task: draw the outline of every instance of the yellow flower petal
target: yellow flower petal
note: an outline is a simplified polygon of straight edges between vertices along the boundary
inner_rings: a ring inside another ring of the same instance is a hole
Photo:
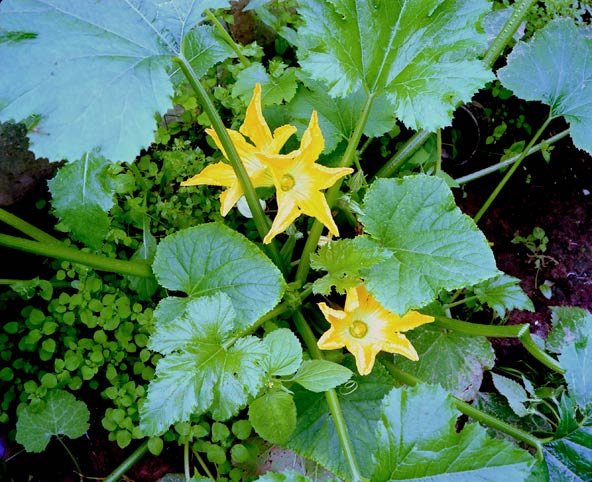
[[[268,243],[278,234],[286,230],[291,223],[299,216],[303,214],[316,218],[326,226],[332,234],[339,236],[338,229],[332,217],[330,209],[325,197],[320,191],[331,186],[342,177],[354,171],[350,168],[331,168],[320,165],[315,162],[324,148],[324,142],[318,122],[317,114],[313,111],[309,125],[303,136],[299,149],[286,155],[277,154],[273,155],[262,154],[260,158],[261,162],[269,167],[277,195],[278,213],[269,232],[263,242]]]
[[[408,339],[399,332],[409,330],[423,324],[434,321],[433,317],[411,311],[402,317],[385,309],[363,286],[346,290],[345,307],[343,311],[330,308],[323,302],[318,305],[326,319],[331,324],[331,328],[321,336],[318,342],[319,349],[338,349],[344,347],[354,355],[358,372],[363,375],[370,373],[374,364],[376,355],[381,351],[402,355],[414,361],[418,361],[418,354]]]
[[[285,125],[278,128],[272,134],[262,114],[261,101],[261,85],[257,84],[247,110],[244,122],[238,131],[226,129],[251,181],[255,188],[272,186],[273,182],[269,168],[260,161],[261,153],[272,155],[278,154],[290,137],[296,132],[296,127],[289,125]],[[224,217],[229,211],[244,194],[241,186],[231,166],[223,163],[219,163],[206,167],[201,173],[185,181],[181,185],[188,186],[205,184],[228,187],[221,195],[221,213]],[[217,134],[213,129],[206,129],[207,134],[211,136],[217,146],[222,152],[224,157],[228,158]]]

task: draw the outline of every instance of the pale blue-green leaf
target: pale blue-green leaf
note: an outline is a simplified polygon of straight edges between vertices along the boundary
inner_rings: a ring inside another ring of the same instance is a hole
[[[562,352],[558,357],[560,364],[565,370],[564,376],[567,383],[569,395],[576,401],[579,406],[588,411],[592,411],[592,331],[588,337],[565,346]]]
[[[226,420],[237,413],[260,389],[266,376],[267,350],[261,341],[254,337],[239,338],[230,348],[226,345],[238,323],[233,318],[234,312],[230,298],[222,292],[218,292],[213,296],[202,296],[187,303],[185,312],[168,323],[164,323],[158,318],[155,331],[150,340],[150,346],[166,355],[157,362],[155,379],[150,382],[145,403],[141,407],[140,414],[142,431],[149,436],[160,435],[172,424],[190,419],[191,415],[199,415],[208,411],[215,420]]]
[[[281,473],[275,473],[269,472],[254,480],[258,482],[311,482],[314,480],[293,470],[288,470]]]
[[[302,364],[299,370],[293,378],[294,381],[308,390],[315,392],[322,392],[336,387],[345,383],[352,377],[353,373],[349,368],[327,360],[305,360]]]
[[[65,435],[71,438],[77,438],[83,435],[89,428],[90,413],[85,403],[77,400],[71,393],[61,390],[53,390],[48,393],[44,406],[40,410],[28,405],[19,412],[16,427],[16,441],[24,446],[26,452],[41,452],[45,450],[53,435]]]
[[[550,482],[587,482],[592,480],[592,417],[588,416],[586,421],[580,426],[561,439],[548,443],[543,446],[543,453],[548,469]]]
[[[306,80],[307,87],[300,86],[292,102],[288,106],[291,118],[291,123],[297,127],[299,133],[304,132],[309,122],[313,109],[317,112],[325,143],[325,154],[333,151],[341,141],[349,139],[363,110],[367,95],[363,90],[358,90],[343,98],[334,98],[329,95],[326,88],[320,83]],[[378,137],[394,128],[396,123],[396,119],[392,107],[386,99],[386,94],[381,94],[372,104],[368,119],[363,132],[367,137]]]
[[[300,37],[306,40],[299,45],[298,53],[302,66],[315,79],[322,80],[329,85],[329,95],[342,97],[351,92],[362,88],[372,93],[385,92],[396,116],[410,128],[434,130],[450,124],[453,111],[458,103],[469,100],[475,92],[494,76],[476,56],[486,48],[487,36],[478,29],[479,19],[491,8],[485,0],[404,0],[396,2],[368,0],[307,0],[300,3],[299,12],[306,23],[299,30]]]
[[[282,390],[273,390],[258,398],[249,404],[248,418],[258,435],[271,444],[284,445],[290,438],[296,426],[297,417],[296,408],[292,395]]]
[[[358,236],[352,239],[337,240],[322,245],[317,252],[311,256],[311,267],[316,270],[328,271],[326,275],[314,281],[313,286],[313,292],[329,295],[333,286],[339,294],[344,294],[347,289],[359,286],[373,265],[392,256],[392,252],[381,248],[364,236]]]
[[[515,95],[525,100],[543,102],[551,107],[551,115],[555,117],[563,116],[570,125],[570,135],[576,147],[592,153],[592,141],[589,133],[592,127],[592,39],[586,38],[584,34],[574,23],[573,19],[561,18],[548,23],[542,30],[537,32],[529,42],[517,44],[508,56],[507,65],[498,71],[498,75],[504,86],[513,91]]]
[[[452,193],[443,180],[425,175],[417,175],[396,179],[375,180],[364,199],[364,214],[361,219],[367,233],[373,238],[377,245],[392,252],[392,257],[373,266],[366,280],[368,290],[389,310],[400,314],[430,303],[441,290],[452,290],[475,284],[499,274],[492,252],[485,237],[471,218],[463,214],[455,204]]]
[[[415,362],[400,356],[395,356],[394,361],[397,367],[428,383],[439,384],[451,393],[464,400],[472,400],[477,393],[482,383],[484,371],[492,368],[495,363],[495,356],[492,346],[485,337],[463,335],[454,331],[450,331],[428,325],[424,325],[406,333],[405,334],[418,352],[419,360]]]
[[[290,101],[296,93],[297,84],[296,73],[296,69],[291,67],[287,68],[278,76],[272,76],[267,73],[263,65],[259,63],[256,63],[243,70],[238,74],[236,82],[233,87],[232,92],[232,97],[241,97],[248,102],[252,96],[253,90],[257,83],[261,84],[262,90],[262,95],[261,100],[262,106],[277,104]]]
[[[113,199],[113,180],[109,173],[109,161],[98,155],[92,153],[83,155],[81,159],[59,168],[57,175],[47,183],[53,198],[52,205],[61,221],[70,229],[74,237],[92,248],[98,249],[103,243],[110,227],[108,212],[114,204]]]
[[[167,70],[171,64],[171,56],[181,54],[181,40],[201,20],[204,9],[228,6],[227,0],[105,0],[98,2],[94,0],[5,0],[0,5],[0,31],[33,33],[18,41],[0,43],[3,72],[0,76],[0,120],[21,120],[32,114],[40,115],[41,119],[35,131],[31,133],[32,149],[38,157],[46,157],[53,161],[79,159],[86,153],[99,149],[104,157],[112,161],[132,162],[142,147],[148,147],[153,138],[155,112],[165,112],[169,107],[173,89]]]
[[[211,67],[229,58],[237,56],[230,45],[222,38],[217,29],[209,25],[200,25],[187,33],[182,43],[182,50],[184,57],[188,60],[197,76],[200,77],[204,76]],[[186,79],[179,66],[175,66],[171,71],[170,75],[174,85],[182,84]]]
[[[520,417],[526,416],[529,412],[525,405],[529,399],[527,392],[522,386],[513,380],[495,373],[491,373],[493,384],[498,391],[507,401],[514,413]]]
[[[251,325],[276,305],[283,294],[285,283],[280,272],[256,245],[237,232],[221,224],[213,223],[189,228],[168,236],[159,244],[153,266],[153,270],[159,283],[167,289],[181,291],[192,297],[219,292],[223,292],[231,298],[240,326],[245,328]]]
[[[374,463],[371,455],[377,449],[376,425],[380,417],[382,399],[390,390],[394,382],[383,366],[377,363],[371,373],[365,377],[354,373],[351,384],[336,389],[352,446],[362,474],[367,477],[372,474]],[[347,480],[350,476],[349,467],[344,457],[339,439],[323,393],[314,393],[294,386],[294,398],[297,406],[298,418],[295,432],[287,445],[291,449],[303,456],[312,459],[336,475]],[[355,364],[352,358],[348,357],[347,367],[354,368]]]
[[[474,292],[480,302],[489,305],[500,317],[504,317],[507,311],[516,309],[523,310],[534,311],[533,303],[519,285],[520,279],[504,274],[502,274],[497,277],[485,281],[474,287]]]
[[[268,371],[270,376],[287,376],[296,372],[302,363],[302,348],[299,340],[291,330],[284,328],[280,328],[266,335],[262,342],[267,346],[269,353],[268,364]]]
[[[477,424],[467,424],[459,434],[455,429],[458,414],[450,397],[443,388],[435,386],[420,385],[412,388],[394,389],[384,398],[382,416],[378,424],[378,449],[375,454],[376,466],[372,481],[376,482],[396,480],[459,482],[496,482],[502,480],[517,482],[526,480],[534,460],[527,452],[519,449],[509,442],[488,437],[484,428]]]
[[[563,306],[550,307],[552,315],[551,321],[552,323],[552,329],[545,341],[545,345],[546,349],[554,353],[561,353],[566,346],[585,339],[592,333],[592,314],[584,308]]]

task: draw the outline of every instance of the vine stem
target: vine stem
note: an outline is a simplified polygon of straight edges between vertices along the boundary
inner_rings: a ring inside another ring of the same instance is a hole
[[[105,482],[115,482],[119,481],[122,476],[130,469],[145,455],[148,450],[148,439],[146,439],[120,466],[102,481]]]
[[[521,24],[529,9],[536,0],[521,0],[514,5],[514,11],[491,44],[483,57],[483,61],[486,66],[491,69],[498,58]],[[420,130],[414,134],[394,156],[388,161],[383,166],[377,173],[375,177],[389,177],[393,174],[420,148],[421,148],[432,134],[425,130]]]
[[[531,149],[547,127],[553,118],[550,114],[543,124],[535,134],[519,156],[515,161],[511,168],[507,171],[505,175],[485,202],[481,208],[474,217],[475,224],[476,222],[477,224],[482,217],[506,184],[518,168],[523,160],[527,156],[530,149]]]
[[[514,438],[530,445],[537,449],[537,456],[538,460],[543,460],[542,445],[545,440],[540,439],[525,431],[511,425],[475,407],[453,395],[449,394],[454,405],[460,412],[483,424],[502,432]],[[425,383],[418,378],[396,367],[393,362],[381,358],[381,363],[385,366],[392,376],[406,385],[413,386]]]
[[[185,442],[183,454],[184,454],[184,473],[186,481],[189,481],[191,478],[190,468],[189,457],[189,442]]]
[[[58,239],[30,224],[13,214],[1,208],[0,209],[0,221],[4,222],[32,238],[37,241],[48,243],[61,243]]]
[[[330,389],[325,392],[326,399],[340,442],[344,455],[352,476],[351,482],[360,482],[365,480],[360,473],[349,437],[345,421],[335,389]],[[322,360],[323,356],[317,345],[317,341],[310,327],[302,314],[300,310],[295,310],[293,313],[296,326],[312,358]]]
[[[482,169],[473,173],[455,179],[456,183],[463,184],[476,180],[489,174],[500,170],[512,165],[519,158],[521,154],[519,154],[487,168]],[[569,135],[571,129],[567,129],[549,138],[542,142],[535,145],[527,151],[526,156],[529,156],[542,150],[544,144],[551,145]]]
[[[143,277],[152,277],[152,272],[150,267],[147,263],[140,261],[132,261],[115,259],[100,255],[84,252],[75,248],[69,247],[61,243],[49,243],[25,239],[8,235],[0,234],[0,246],[4,246],[32,253],[82,264],[99,270],[117,273],[125,275]]]
[[[211,9],[206,9],[205,12],[206,15],[214,25],[219,32],[222,36],[225,41],[234,51],[237,55],[237,57],[241,63],[245,67],[250,67],[250,62],[242,53],[240,49],[236,43],[229,34],[216,17],[210,10]]]
[[[189,83],[193,89],[213,128],[217,134],[226,154],[227,158],[237,177],[246,199],[259,235],[263,239],[269,230],[271,224],[264,212],[252,183],[221,118],[208,94],[190,64],[185,57],[179,56],[172,59],[180,67]],[[276,243],[273,241],[269,244],[264,246],[270,257],[283,273],[287,274],[287,268]]]
[[[530,333],[530,326],[526,324],[499,326],[476,324],[440,316],[436,316],[434,322],[435,326],[473,336],[481,336],[493,338],[518,338],[529,353],[540,362],[557,373],[564,374],[565,370],[560,366],[558,362],[541,349],[533,340]]]
[[[339,163],[339,167],[349,167],[355,162],[357,146],[358,146],[368,119],[376,94],[374,93],[369,93],[362,111],[355,128],[350,138],[345,152]],[[295,281],[303,284],[306,280],[310,267],[310,256],[316,249],[324,226],[320,221],[315,220],[309,234],[302,253],[295,277]],[[335,183],[326,193],[326,198],[330,207],[333,206],[339,194],[343,178]]]

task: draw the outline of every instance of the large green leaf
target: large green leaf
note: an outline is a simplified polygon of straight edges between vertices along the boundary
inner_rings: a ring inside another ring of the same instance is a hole
[[[575,146],[592,154],[592,139],[589,134],[592,127],[592,39],[586,37],[582,31],[574,24],[573,20],[563,18],[549,23],[527,43],[520,42],[513,50],[508,57],[506,66],[498,71],[498,75],[504,86],[510,89],[519,97],[526,100],[540,101],[551,106],[551,115],[555,117],[563,116],[570,125],[570,134]]]
[[[157,362],[155,379],[149,384],[146,400],[140,411],[142,429],[147,436],[154,436],[162,433],[172,424],[182,421],[188,421],[193,414],[198,415],[208,411],[215,420],[226,420],[237,413],[259,391],[267,374],[265,369],[268,349],[257,337],[246,337],[233,340],[231,335],[237,330],[236,314],[229,297],[221,292],[211,296],[203,296],[188,302],[186,311],[173,321],[164,322],[157,320],[155,332],[150,339],[150,347],[165,356]]]
[[[173,89],[167,70],[171,65],[171,56],[181,56],[183,38],[201,21],[204,9],[228,6],[228,0],[77,0],[5,0],[0,5],[0,56],[3,68],[0,78],[0,120],[21,120],[34,113],[42,116],[37,128],[31,135],[32,148],[38,157],[46,157],[52,160],[75,160],[98,148],[103,156],[112,161],[131,162],[141,149],[153,141],[154,113],[168,110]]]
[[[351,92],[362,88],[371,93],[386,93],[397,117],[410,128],[434,130],[450,124],[452,113],[459,102],[468,101],[477,90],[493,77],[483,63],[477,59],[477,54],[485,49],[487,38],[478,28],[480,17],[491,8],[486,0],[402,0],[397,2],[369,0],[308,0],[300,2],[299,11],[306,22],[299,30],[301,41],[298,52],[303,68],[314,78],[328,83],[330,95],[342,97]]]
[[[361,471],[366,477],[371,474],[373,465],[372,454],[377,447],[376,424],[380,417],[382,400],[393,385],[393,381],[382,365],[377,363],[369,376],[353,375],[353,386],[336,389],[352,446]],[[315,393],[294,387],[294,398],[297,407],[298,417],[296,429],[287,446],[296,452],[315,461],[343,479],[348,480],[351,474],[343,454],[339,439],[323,393]],[[346,364],[351,368],[355,366],[351,357]]]
[[[19,413],[16,428],[16,441],[23,445],[28,452],[41,452],[45,450],[53,435],[65,435],[71,438],[77,438],[83,435],[89,428],[90,413],[85,403],[77,400],[71,393],[61,390],[54,390],[49,392],[43,408],[28,406],[24,407]]]
[[[426,325],[405,333],[419,354],[419,360],[415,362],[400,356],[395,356],[395,363],[400,369],[413,375],[426,382],[441,385],[451,393],[464,400],[473,400],[481,385],[484,371],[492,368],[496,362],[492,346],[485,337],[463,335],[456,332]]]
[[[113,181],[108,171],[109,161],[102,157],[92,154],[85,154],[83,158],[60,168],[56,176],[48,183],[53,199],[53,206],[60,219],[72,232],[73,236],[93,248],[97,249],[102,245],[109,230],[110,220],[107,213],[113,205]]]
[[[362,89],[351,93],[346,98],[335,98],[331,97],[321,83],[306,81],[308,87],[300,86],[292,102],[288,105],[292,124],[299,128],[299,132],[303,132],[308,124],[313,110],[317,111],[319,118],[319,122],[325,142],[325,154],[333,151],[341,141],[349,139],[363,110],[366,94]],[[364,129],[364,134],[369,137],[378,137],[395,127],[396,120],[393,110],[383,93],[372,105],[367,122]]]
[[[559,362],[565,370],[565,379],[567,383],[570,396],[576,401],[579,406],[587,410],[592,410],[592,374],[590,370],[590,360],[592,360],[592,314],[584,309],[575,307],[552,307],[552,318],[553,328],[547,340],[547,345],[551,350],[559,352]]]
[[[506,480],[514,482],[525,481],[529,474],[533,459],[528,453],[503,440],[489,438],[484,428],[477,424],[467,424],[459,434],[455,429],[458,413],[445,390],[436,386],[420,385],[412,388],[392,390],[384,400],[381,420],[378,424],[379,444],[375,456],[377,466],[371,481],[399,480],[457,482],[495,482]]]
[[[241,327],[249,326],[275,306],[283,294],[285,283],[280,272],[259,248],[242,235],[221,224],[212,223],[189,228],[168,236],[159,244],[153,266],[153,270],[159,283],[167,289],[185,293],[191,298],[220,291],[228,295],[231,299]],[[176,305],[178,313],[184,309],[180,300]]]
[[[549,471],[550,482],[586,482],[592,480],[592,417],[588,417],[584,423],[568,434],[564,438],[545,444],[543,448],[544,457]]]
[[[392,257],[373,265],[366,280],[368,290],[388,309],[396,313],[405,313],[410,309],[422,307],[432,301],[441,289],[450,290],[472,285],[499,274],[492,252],[485,237],[472,220],[456,207],[451,191],[441,179],[424,175],[417,175],[399,179],[377,180],[367,192],[364,202],[364,214],[361,219],[366,231],[377,245],[392,252]]]

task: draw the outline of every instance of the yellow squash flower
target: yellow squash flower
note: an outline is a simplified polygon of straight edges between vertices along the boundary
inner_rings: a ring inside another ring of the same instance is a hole
[[[268,166],[276,189],[277,195],[278,212],[267,235],[264,239],[264,243],[270,243],[275,236],[284,231],[302,214],[314,217],[323,223],[333,235],[339,236],[338,229],[332,217],[325,195],[319,191],[330,187],[340,178],[354,171],[350,168],[332,168],[323,166],[315,162],[324,148],[324,140],[318,122],[317,113],[313,111],[309,125],[303,135],[299,149],[285,155],[261,155],[261,161]]]
[[[414,311],[410,311],[402,317],[386,310],[367,291],[363,286],[346,290],[346,297],[345,306],[343,311],[330,308],[324,303],[317,304],[331,325],[330,329],[322,335],[318,342],[318,347],[325,350],[331,350],[345,347],[354,355],[358,372],[362,375],[366,375],[370,373],[374,364],[376,355],[381,351],[400,354],[414,361],[419,359],[416,351],[408,339],[402,333],[424,324],[434,321],[433,317]]]
[[[254,187],[265,187],[274,185],[267,167],[260,160],[260,153],[272,155],[278,154],[289,138],[296,132],[296,127],[289,125],[284,125],[275,129],[273,135],[262,114],[261,101],[261,85],[256,84],[252,98],[247,109],[245,119],[238,131],[226,129]],[[181,183],[182,186],[209,185],[228,187],[221,195],[221,213],[224,217],[241,197],[244,193],[232,167],[226,163],[221,162],[208,166],[197,175]],[[213,129],[206,129],[226,158],[228,158],[217,134]]]

